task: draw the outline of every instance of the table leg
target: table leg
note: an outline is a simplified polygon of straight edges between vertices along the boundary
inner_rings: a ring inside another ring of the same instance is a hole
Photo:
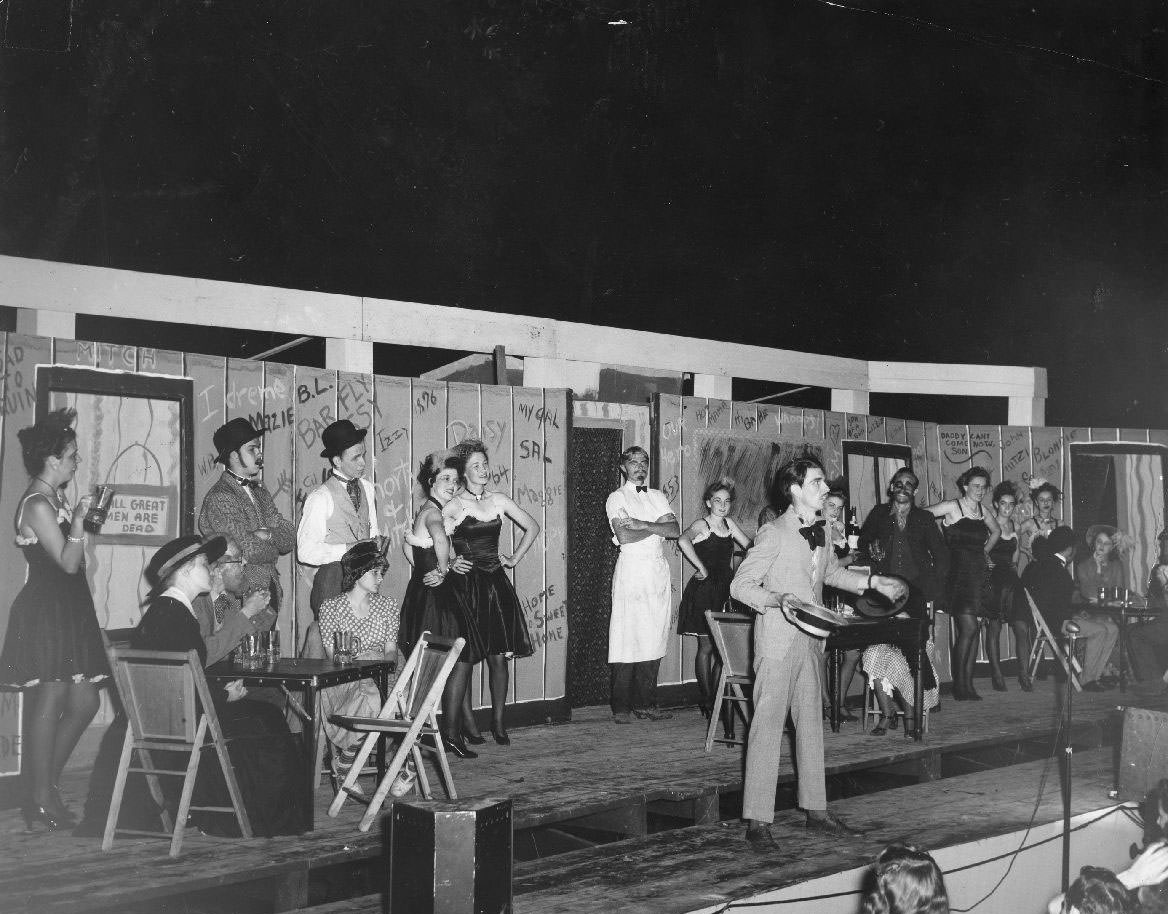
[[[314,827],[314,810],[315,786],[318,775],[316,770],[318,743],[318,727],[317,688],[314,681],[305,682],[304,701],[307,718],[304,723],[304,748],[306,756],[305,763],[306,770],[304,782],[304,820],[307,830],[312,831]]]
[[[830,714],[830,723],[832,732],[838,733],[841,725],[841,702],[842,674],[841,651],[833,648],[829,653]]]
[[[386,771],[386,739],[382,738],[377,741],[376,756],[376,762],[378,773],[378,784],[384,778]],[[387,670],[380,670],[375,677],[383,705],[389,694],[389,676]]]
[[[1119,615],[1118,649],[1119,657],[1119,673],[1118,680],[1119,690],[1121,693],[1126,692],[1127,676],[1128,638],[1126,616],[1122,611]]]
[[[923,739],[924,701],[923,673],[924,664],[928,662],[926,647],[927,641],[923,625],[917,640],[917,671],[914,683],[914,716],[915,740],[919,742]]]

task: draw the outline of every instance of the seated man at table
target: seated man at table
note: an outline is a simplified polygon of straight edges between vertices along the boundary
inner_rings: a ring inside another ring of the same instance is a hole
[[[238,679],[224,687],[208,683],[254,834],[259,837],[303,832],[300,752],[280,711],[268,703],[249,700]],[[146,567],[146,576],[152,587],[147,610],[130,638],[134,649],[170,651],[196,651],[204,665],[208,654],[193,605],[194,600],[211,589],[211,564],[223,555],[228,545],[221,536],[204,541],[197,536],[183,536],[159,548]],[[210,763],[200,766],[193,806],[231,806],[219,766]],[[206,833],[233,836],[240,834],[233,815],[195,811],[191,816]],[[174,767],[173,763],[162,762],[160,767]]]
[[[244,564],[238,544],[232,537],[222,537],[225,542],[225,551],[210,567],[210,591],[194,598],[193,607],[206,648],[206,665],[211,666],[226,658],[239,644],[245,635],[269,631],[278,616],[269,606],[270,594],[266,589],[255,589],[245,595],[246,580],[243,569]]]
[[[1158,558],[1150,573],[1146,591],[1148,610],[1162,615],[1140,625],[1131,633],[1130,642],[1135,670],[1140,680],[1134,684],[1134,690],[1142,694],[1162,694],[1168,691],[1164,678],[1168,662],[1168,529],[1160,533],[1158,540]]]
[[[1118,628],[1115,623],[1081,611],[1072,602],[1076,586],[1067,569],[1075,550],[1074,532],[1069,527],[1061,526],[1054,529],[1047,538],[1045,549],[1035,551],[1036,560],[1027,566],[1021,579],[1024,588],[1030,595],[1047,625],[1056,638],[1061,638],[1064,624],[1072,619],[1078,624],[1080,631],[1079,638],[1086,646],[1083,668],[1080,680],[1085,691],[1103,692],[1106,688],[1098,681],[1118,637]]]

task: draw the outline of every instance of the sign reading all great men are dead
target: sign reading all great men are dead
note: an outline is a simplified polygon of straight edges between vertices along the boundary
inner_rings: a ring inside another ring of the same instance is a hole
[[[118,545],[162,545],[177,536],[177,513],[178,497],[174,486],[134,485],[125,484],[116,487],[104,524],[96,539],[100,543]]]

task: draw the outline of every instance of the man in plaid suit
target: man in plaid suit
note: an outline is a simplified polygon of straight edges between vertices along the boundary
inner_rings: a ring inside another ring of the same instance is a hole
[[[823,584],[861,594],[871,587],[895,601],[908,590],[900,579],[855,572],[840,566],[824,531],[824,521],[818,518],[829,490],[821,464],[810,457],[787,463],[775,477],[776,503],[790,505],[779,517],[759,529],[754,543],[732,580],[731,596],[755,610],[753,712],[747,746],[743,816],[748,822],[747,839],[758,851],[777,847],[771,833],[784,722],[789,711],[796,729],[795,746],[798,775],[798,799],[807,816],[807,827],[840,835],[858,834],[826,809],[820,666],[824,643],[799,629],[792,621],[792,612],[801,602],[821,605]]]
[[[271,594],[270,607],[278,612],[282,594],[276,562],[280,556],[291,552],[295,544],[295,526],[277,510],[271,495],[260,481],[263,465],[261,437],[265,433],[254,428],[246,418],[236,418],[221,426],[213,435],[218,460],[226,469],[204,498],[199,515],[199,528],[204,536],[224,535],[237,542],[245,562],[245,593],[267,589]]]

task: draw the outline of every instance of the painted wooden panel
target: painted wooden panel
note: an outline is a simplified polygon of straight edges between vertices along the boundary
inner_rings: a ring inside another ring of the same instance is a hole
[[[1091,440],[1091,429],[1084,427],[1066,427],[1062,429],[1065,443],[1089,443]]]
[[[752,434],[757,432],[759,428],[758,412],[755,404],[734,401],[732,405],[731,426],[735,431]]]
[[[781,409],[778,405],[768,404],[757,404],[757,413],[759,421],[759,433],[769,437],[773,437],[781,434]]]
[[[445,383],[414,379],[412,383],[412,440],[413,454],[420,460],[424,455],[446,448],[446,423],[447,395]],[[415,495],[420,498],[420,489],[416,489]]]
[[[940,427],[935,423],[925,423],[925,438],[927,458],[926,466],[927,478],[922,478],[922,485],[926,489],[918,497],[918,502],[925,504],[934,504],[944,499],[944,481],[941,465],[942,460],[940,450]]]
[[[1061,429],[1053,428],[1036,427],[1031,429],[1031,478],[1040,477],[1064,489],[1063,444]]]
[[[1118,429],[1114,428],[1096,428],[1092,427],[1090,433],[1092,442],[1114,442],[1118,440]]]
[[[264,364],[255,360],[228,358],[226,368],[225,403],[226,421],[238,417],[243,417],[251,421],[254,427],[262,427],[263,419],[263,380]]]
[[[546,591],[543,601],[543,626],[545,634],[544,698],[551,699],[563,698],[566,693],[568,624],[567,617],[568,544],[567,539],[567,481],[568,447],[570,428],[571,392],[564,390],[544,390],[544,409],[552,420],[544,424],[545,473],[544,504],[544,572]]]
[[[184,374],[183,353],[174,350],[160,349],[148,347],[140,347],[138,351],[138,371],[146,373],[175,376],[180,376]]]
[[[804,430],[803,435],[809,440],[816,441],[824,437],[824,415],[823,411],[814,409],[804,409],[803,414]]]
[[[866,437],[868,441],[883,442],[886,440],[886,425],[884,417],[870,415],[866,417]]]
[[[990,489],[1001,480],[1002,453],[1001,428],[995,425],[986,426],[970,426],[968,430],[970,458],[971,465],[981,466],[991,474]]]
[[[550,420],[544,409],[542,390],[535,388],[513,388],[514,461],[513,468],[513,496],[517,504],[531,516],[540,528],[539,537],[525,557],[514,569],[514,583],[535,648],[535,654],[515,662],[514,689],[515,700],[524,701],[541,698],[543,693],[546,632],[544,615],[546,592],[544,577],[545,532],[546,522],[544,511],[545,479],[544,426]],[[515,528],[514,535],[516,544],[523,533]]]
[[[866,440],[867,426],[867,418],[864,414],[845,414],[845,434],[846,440],[855,440],[859,441]]]
[[[309,492],[321,484],[327,474],[327,463],[321,456],[321,435],[326,427],[337,419],[337,376],[335,371],[296,366],[294,373],[297,407],[296,431],[293,464],[295,471],[293,491],[293,524],[299,525],[303,504]],[[297,563],[296,567],[295,600],[299,630],[303,631],[312,620],[309,598],[315,567]]]
[[[1148,437],[1148,430],[1144,429],[1132,429],[1128,428],[1119,430],[1119,440],[1123,442],[1132,443],[1147,443]]]
[[[451,447],[466,439],[482,439],[478,385],[463,383],[449,383],[447,395],[447,421],[446,440],[447,446]]]
[[[490,488],[513,497],[515,421],[513,417],[513,388],[486,385],[481,387],[480,400],[481,421],[487,436],[484,441],[489,451],[491,474]],[[489,703],[489,693],[486,688],[485,677],[485,663],[479,667],[480,675],[473,678],[472,699],[477,706]],[[517,531],[511,523],[504,522],[500,542],[500,549],[510,552],[518,540],[513,537]],[[516,664],[512,663],[511,694],[514,694]],[[415,416],[415,435],[419,429]],[[537,556],[533,555],[529,557],[534,561]]]
[[[844,439],[846,418],[843,413],[827,411],[823,413],[824,419],[824,435],[825,475],[830,478],[837,478],[844,474],[842,450],[842,443]]]
[[[389,565],[386,576],[385,592],[401,604],[411,572],[410,566],[403,551],[404,536],[410,530],[413,518],[413,503],[414,479],[423,455],[413,459],[410,436],[412,404],[411,386],[408,379],[378,376],[374,380],[374,429],[370,436],[369,458],[372,463],[379,523],[383,534],[391,539],[387,554]]]
[[[705,483],[700,465],[699,452],[694,443],[697,431],[705,428],[710,414],[706,398],[688,397],[682,398],[670,397],[670,413],[677,409],[679,417],[678,423],[676,476],[673,484],[663,489],[683,530],[700,514],[700,492]],[[677,682],[692,678],[693,658],[696,646],[693,638],[671,635],[667,658],[659,675],[659,682]],[[694,572],[692,565],[685,558],[676,542],[670,541],[665,546],[665,555],[670,567],[671,585],[671,630],[675,630],[681,595]],[[694,488],[699,490],[695,497]]]
[[[95,367],[96,361],[96,344],[84,341],[69,339],[53,339],[53,345],[52,360],[54,364],[84,367]]]
[[[781,406],[781,432],[785,437],[798,436],[802,436],[804,432],[803,412],[801,408],[785,406]]]
[[[197,518],[198,508],[209,489],[220,476],[223,468],[216,462],[216,453],[213,443],[213,433],[228,420],[224,413],[224,404],[226,373],[226,360],[222,357],[188,354],[186,358],[186,374],[193,379],[195,427],[193,431],[194,464],[195,468],[194,494]]]
[[[371,428],[373,421],[372,396],[372,380],[370,375],[343,371],[337,373],[337,419],[350,419],[357,428]]]
[[[921,484],[921,493],[927,492],[926,484],[927,476],[927,458],[925,442],[925,426],[923,422],[908,419],[905,423],[906,442],[912,450],[912,464]]]
[[[957,498],[962,494],[956,485],[956,479],[971,466],[967,426],[940,426],[939,431],[941,470],[944,491],[943,498],[950,499]]]
[[[95,368],[132,372],[137,370],[137,347],[100,342],[95,344],[96,352]]]
[[[885,431],[887,444],[907,444],[906,420],[894,418],[889,418],[885,420]]]
[[[1148,431],[1148,437],[1149,443],[1168,447],[1168,430],[1152,429]]]
[[[265,428],[264,449],[264,482],[281,514],[290,520],[295,516],[294,503],[296,474],[294,462],[295,440],[294,371],[291,365],[272,363],[263,365],[261,409],[258,416],[253,417],[253,424]],[[277,623],[281,636],[281,651],[286,656],[296,656],[308,621],[300,619],[297,612],[280,611]],[[285,605],[298,607],[298,578],[294,551],[280,558],[276,566],[286,593]]]

